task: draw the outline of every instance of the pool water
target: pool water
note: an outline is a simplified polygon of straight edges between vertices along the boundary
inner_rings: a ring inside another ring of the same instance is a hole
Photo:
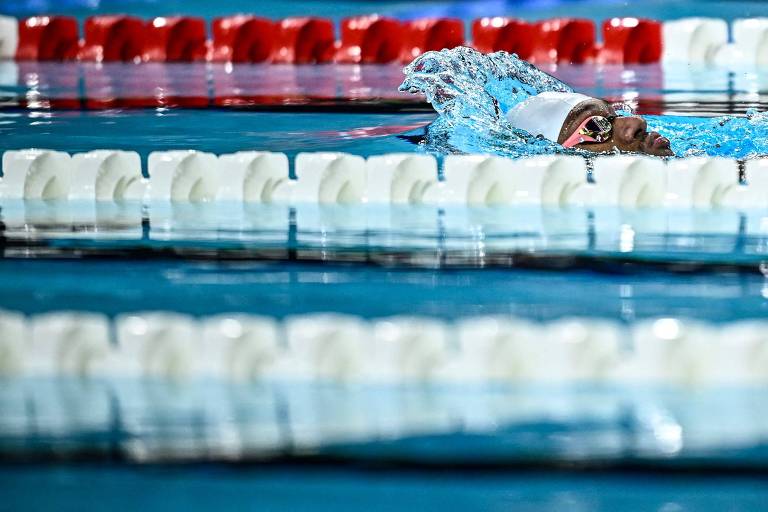
[[[197,316],[236,311],[279,317],[328,310],[370,318],[383,317],[408,312],[448,320],[462,314],[509,314],[538,321],[574,316],[587,316],[628,321],[665,315],[697,318],[723,322],[763,316],[768,307],[763,296],[766,285],[763,276],[729,271],[673,274],[650,269],[641,270],[606,264],[605,272],[586,269],[563,272],[529,269],[474,269],[436,270],[365,267],[356,264],[232,261],[121,261],[117,273],[114,261],[97,259],[87,262],[87,276],[81,276],[82,262],[8,258],[0,263],[0,275],[6,284],[3,307],[32,314],[59,310],[62,303],[75,310],[103,312],[110,315],[133,311],[172,309]],[[579,294],[588,298],[588,304],[572,299]],[[370,290],[376,290],[376,300],[370,300]],[[81,281],[76,290],[72,286],[72,279]]]
[[[330,510],[390,510],[416,506],[421,510],[450,511],[470,508],[557,511],[567,508],[579,510],[723,510],[744,511],[759,510],[768,499],[768,491],[762,478],[737,476],[666,475],[593,473],[580,475],[541,473],[452,473],[366,471],[330,468],[272,468],[254,469],[211,467],[161,467],[140,469],[110,466],[44,466],[2,469],[0,474],[6,482],[13,482],[2,506],[6,510],[25,509],[44,510],[54,504],[59,511],[82,510],[82,482],[87,480],[92,488],[89,494],[94,502],[115,511],[141,509],[160,512],[171,509],[202,510],[218,507],[223,502],[261,509],[317,510],[319,502]],[[39,492],[42,481],[45,485],[46,493]]]
[[[220,153],[266,148],[277,148],[291,156],[304,151],[341,151],[365,155],[414,150],[414,144],[407,135],[417,136],[434,116],[426,113],[367,114],[363,113],[301,113],[298,123],[296,113],[270,113],[221,110],[173,110],[163,111],[137,110],[96,112],[82,111],[64,111],[54,112],[4,111],[0,113],[0,134],[3,138],[3,149],[37,147],[44,139],[46,148],[76,152],[119,145],[139,152],[145,160],[151,151],[178,149],[192,149]]]
[[[114,510],[207,509],[225,503],[264,508],[318,509],[455,509],[516,507],[523,510],[757,510],[768,501],[765,479],[764,392],[585,389],[571,395],[557,389],[417,389],[375,390],[213,385],[185,386],[22,379],[0,382],[0,427],[0,510],[81,510],[84,503]],[[99,209],[87,204],[4,200],[0,209],[0,308],[33,315],[66,310],[116,316],[143,310],[172,311],[200,318],[231,311],[277,318],[331,311],[367,320],[407,314],[448,321],[467,316],[504,315],[543,323],[573,317],[615,321],[624,327],[640,320],[669,316],[720,324],[765,317],[768,307],[768,274],[765,263],[768,219],[763,211],[625,211],[621,209],[427,208],[324,207],[227,204],[180,205],[127,203]],[[299,152],[338,151],[364,156],[425,151],[426,128],[437,116],[422,96],[396,92],[403,77],[400,66],[125,65],[4,63],[0,65],[0,151],[38,147],[74,153],[106,148],[138,151],[146,170],[149,152],[189,148],[220,154],[244,150],[280,151],[292,161]],[[768,73],[714,69],[559,65],[545,69],[579,91],[632,105],[640,114],[671,115],[688,130],[711,125],[712,117],[768,107]],[[516,2],[249,2],[228,2],[226,12],[245,11],[275,17],[310,13],[333,18],[376,11],[397,17],[514,15],[533,19],[567,14],[598,19],[627,14],[663,19],[700,14],[726,18],[768,15],[768,6],[755,2],[650,1],[636,6],[612,1]],[[358,410],[383,411],[394,402],[409,404],[414,411],[444,419],[437,434],[406,436],[398,442],[297,444],[290,401],[336,428],[339,418],[361,419]],[[0,1],[1,12],[19,17],[54,10],[83,18],[98,12],[124,12],[146,17],[178,12],[210,18],[222,12],[211,1]],[[225,457],[229,433],[252,422],[278,434],[278,448],[236,464]],[[511,419],[493,414],[518,400],[536,406],[537,418]],[[163,459],[162,445],[180,447],[188,463],[177,465]],[[679,429],[680,446],[665,447],[664,428]],[[254,418],[254,402],[269,403],[270,419]],[[488,430],[474,436],[467,417],[481,421]],[[145,457],[156,442],[160,457]]]
[[[260,15],[276,18],[311,14],[338,20],[342,17],[369,14],[373,12],[405,19],[424,17],[457,17],[467,19],[493,15],[506,16],[510,15],[526,19],[535,19],[566,16],[602,20],[608,18],[627,15],[627,7],[624,2],[609,0],[600,2],[598,9],[594,1],[584,0],[566,0],[562,2],[548,2],[544,4],[525,0],[445,1],[426,1],[408,2],[399,0],[382,3],[376,0],[343,0],[332,4],[319,0],[301,0],[292,2],[263,2],[257,7]],[[39,0],[27,3],[9,0],[3,6],[6,13],[17,17],[55,11],[68,13],[82,18],[97,13],[125,13],[145,17],[180,13],[211,18],[222,14],[222,10],[216,5],[204,0],[166,0],[161,3],[157,0],[114,0],[95,2],[91,0]],[[759,17],[768,14],[768,7],[759,2],[744,0],[729,1],[725,9],[720,2],[708,1],[693,3],[683,0],[651,0],[631,7],[633,16],[663,20],[691,16],[706,16],[723,18],[729,20],[740,17]],[[255,9],[251,0],[234,0],[228,3],[225,13],[251,12]]]

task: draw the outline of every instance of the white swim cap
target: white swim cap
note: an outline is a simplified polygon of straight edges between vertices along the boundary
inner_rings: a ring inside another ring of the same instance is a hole
[[[541,135],[550,140],[557,142],[562,127],[570,111],[578,104],[584,101],[592,99],[588,96],[576,93],[557,92],[547,91],[531,97],[514,106],[506,115],[509,122],[516,128],[524,130],[535,136]]]

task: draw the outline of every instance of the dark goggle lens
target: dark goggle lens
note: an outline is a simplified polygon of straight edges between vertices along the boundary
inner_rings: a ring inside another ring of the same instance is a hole
[[[592,117],[584,127],[587,134],[600,141],[606,140],[610,135],[612,131],[612,124],[606,117]]]

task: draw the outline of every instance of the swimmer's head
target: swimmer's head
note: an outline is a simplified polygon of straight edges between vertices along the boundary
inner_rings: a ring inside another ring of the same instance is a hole
[[[616,150],[662,156],[672,156],[669,141],[655,132],[648,132],[645,120],[638,116],[617,116],[612,106],[602,100],[575,93],[545,92],[528,99],[517,105],[506,114],[511,124],[534,135],[540,135],[564,145],[594,152],[607,152]]]

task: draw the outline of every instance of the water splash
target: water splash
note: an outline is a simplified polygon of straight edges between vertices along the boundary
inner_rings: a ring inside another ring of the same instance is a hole
[[[515,105],[529,97],[545,91],[573,92],[571,87],[514,55],[506,52],[482,54],[470,48],[460,47],[452,49],[425,53],[405,68],[406,78],[400,87],[401,91],[422,92],[440,116],[428,127],[426,141],[427,149],[441,153],[485,153],[516,157],[536,153],[551,153],[568,151],[559,145],[541,137],[534,137],[524,131],[513,128],[503,115]]]
[[[572,92],[571,87],[516,56],[505,52],[482,54],[470,48],[459,47],[454,49],[425,53],[404,69],[406,77],[399,90],[424,94],[440,116],[428,127],[424,143],[427,151],[445,154],[458,153],[481,153],[512,157],[528,156],[535,154],[560,153],[593,154],[582,150],[568,149],[541,137],[535,137],[510,125],[504,114],[517,104],[529,97],[545,91]],[[677,156],[709,155],[748,158],[768,154],[768,113],[751,112],[747,117],[728,116],[716,118],[669,116],[645,116],[649,127],[670,139],[672,149]],[[631,110],[623,109],[619,115],[631,115]]]
[[[671,147],[676,156],[721,156],[742,159],[748,159],[768,155],[768,112],[759,112],[750,109],[746,116],[725,116],[713,118],[701,118],[677,116],[645,116],[650,128],[671,140]]]

